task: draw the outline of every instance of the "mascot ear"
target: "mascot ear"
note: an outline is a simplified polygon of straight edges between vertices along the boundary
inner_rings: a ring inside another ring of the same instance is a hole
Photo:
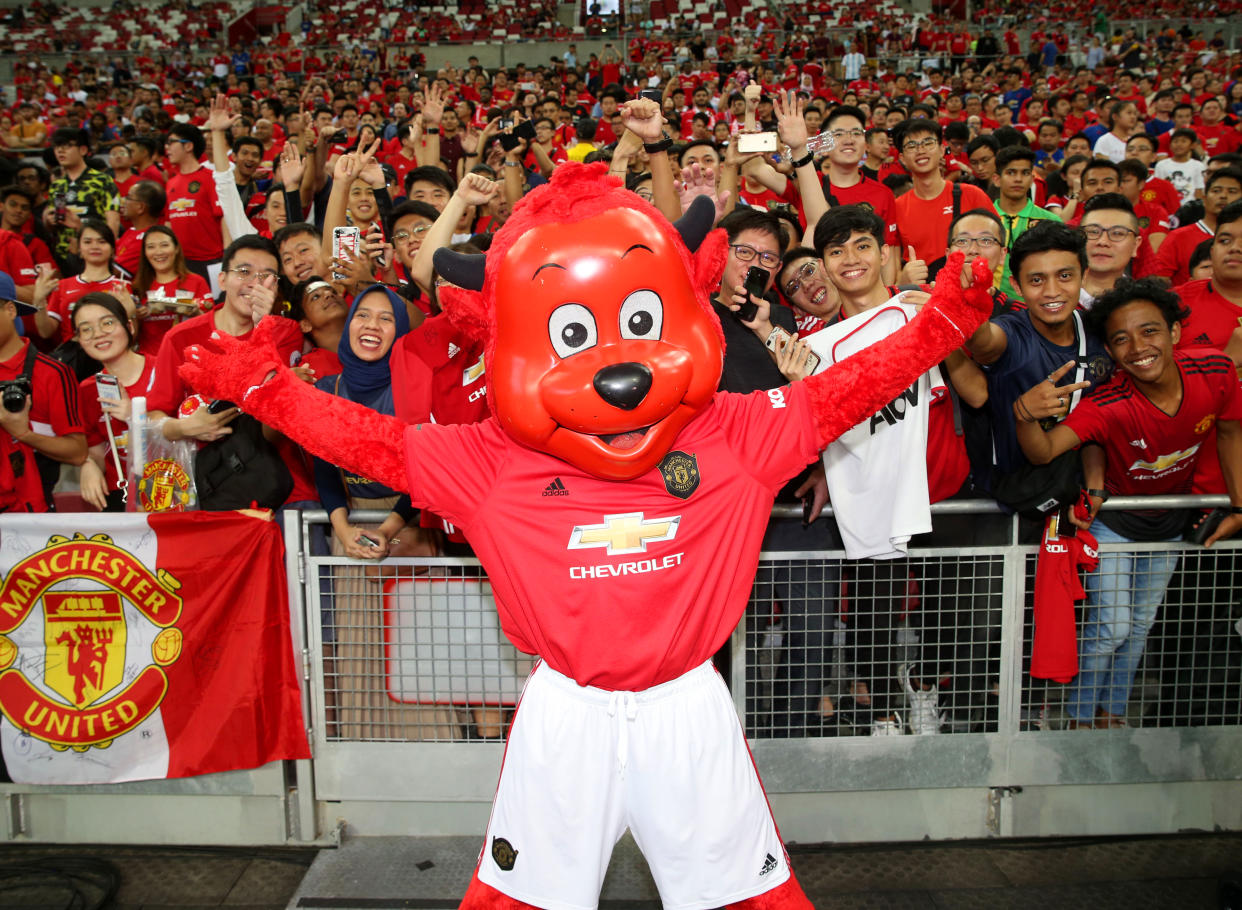
[[[490,322],[488,310],[483,296],[480,292],[449,285],[445,285],[438,289],[437,296],[442,308],[455,327],[475,340],[486,341],[490,330]]]
[[[711,229],[716,217],[715,206],[711,199],[705,196],[699,196],[694,199],[688,209],[672,226],[678,232],[688,250],[693,253],[697,251],[703,239]]]
[[[693,257],[696,283],[709,297],[719,287],[721,278],[728,254],[728,232],[718,228],[707,235],[694,253]]]
[[[484,285],[486,258],[484,254],[469,254],[459,253],[442,246],[433,253],[433,263],[438,274],[456,286],[480,292]]]

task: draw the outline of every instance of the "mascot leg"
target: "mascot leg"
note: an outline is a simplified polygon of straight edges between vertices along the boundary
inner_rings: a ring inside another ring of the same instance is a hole
[[[480,881],[476,870],[458,910],[538,910],[531,905],[511,898],[499,891]]]
[[[727,905],[726,910],[814,910],[813,906],[802,890],[796,878],[792,873],[785,883],[769,891],[743,901]]]

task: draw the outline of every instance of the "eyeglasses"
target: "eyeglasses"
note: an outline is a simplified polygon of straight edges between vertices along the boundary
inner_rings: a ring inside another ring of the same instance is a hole
[[[776,253],[765,251],[760,251],[748,245],[742,244],[730,245],[739,262],[752,262],[757,256],[761,265],[769,269],[775,268],[780,262],[780,256]]]
[[[408,241],[414,237],[420,237],[431,228],[431,225],[421,225],[409,231],[405,230],[400,230],[394,233],[392,237],[394,242],[401,242]]]
[[[851,139],[862,139],[865,135],[865,130],[858,128],[844,129],[831,130],[829,134],[834,140]]]
[[[903,145],[903,151],[908,152],[917,152],[925,150],[930,151],[934,149],[939,145],[939,140],[930,136],[922,140],[916,140],[908,142]]]
[[[240,281],[246,282],[253,278],[262,281],[279,277],[277,272],[270,270],[255,270],[248,266],[242,265],[228,270],[237,276]]]
[[[1126,240],[1129,235],[1139,236],[1139,232],[1123,226],[1114,226],[1107,228],[1097,225],[1082,226],[1082,231],[1088,240],[1097,242],[1105,233],[1111,241],[1120,243]]]
[[[88,341],[97,335],[103,335],[108,334],[115,330],[121,323],[116,317],[105,317],[95,324],[78,325],[77,330],[77,335],[80,341]]]
[[[787,297],[791,297],[799,291],[803,282],[809,279],[815,274],[817,265],[816,261],[812,259],[804,263],[797,271],[794,276],[784,287],[784,292]]]
[[[1001,245],[1000,239],[987,235],[983,235],[978,237],[972,237],[960,236],[954,239],[950,242],[950,246],[955,250],[964,251],[970,248],[973,243],[980,251],[985,253]]]

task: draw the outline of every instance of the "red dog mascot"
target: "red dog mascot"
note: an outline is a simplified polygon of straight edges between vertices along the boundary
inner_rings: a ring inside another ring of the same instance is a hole
[[[312,389],[279,363],[262,321],[251,337],[202,349],[182,372],[197,390],[232,401],[331,462],[411,493],[415,505],[432,509],[463,529],[488,572],[504,632],[519,650],[540,656],[513,722],[483,852],[462,908],[594,908],[613,846],[628,827],[647,859],[666,908],[811,908],[789,866],[728,692],[709,662],[745,610],[774,493],[838,435],[874,413],[960,344],[991,312],[986,266],[977,261],[972,288],[962,290],[960,254],[946,265],[931,301],[901,333],[806,381],[755,395],[717,393],[723,355],[721,330],[709,303],[727,254],[725,235],[710,231],[714,207],[700,199],[675,226],[604,173],[604,165],[566,165],[516,207],[485,259],[438,250],[436,269],[453,284],[441,297],[455,321],[483,334],[493,417],[477,425],[408,425]]]

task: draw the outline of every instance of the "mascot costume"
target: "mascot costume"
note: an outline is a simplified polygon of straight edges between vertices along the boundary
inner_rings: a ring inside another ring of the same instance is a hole
[[[270,316],[246,339],[225,338],[197,350],[181,371],[196,391],[232,401],[328,461],[402,491],[463,529],[490,577],[503,630],[517,649],[540,657],[514,717],[483,849],[462,908],[595,908],[612,849],[627,827],[646,857],[665,907],[674,910],[811,908],[790,868],[728,691],[710,663],[745,611],[774,494],[832,440],[888,403],[968,336],[991,312],[987,266],[977,259],[972,286],[962,289],[962,255],[950,257],[931,300],[902,332],[805,381],[748,396],[717,392],[723,357],[723,335],[710,303],[728,252],[709,199],[698,199],[674,226],[596,165],[565,164],[518,205],[485,256],[436,251],[436,270],[451,283],[440,297],[455,323],[484,339],[491,418],[472,425],[409,425],[313,389],[282,365],[270,343]]]

